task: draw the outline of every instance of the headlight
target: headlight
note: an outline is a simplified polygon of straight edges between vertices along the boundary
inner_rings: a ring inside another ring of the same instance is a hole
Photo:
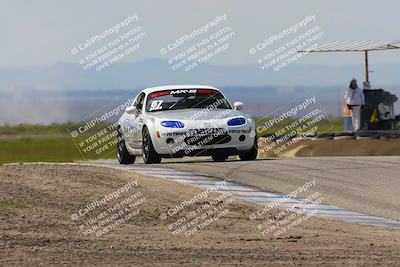
[[[185,125],[182,122],[178,121],[163,121],[160,123],[163,127],[172,128],[184,128]]]
[[[246,123],[246,119],[244,118],[235,118],[228,120],[227,124],[229,125],[227,126],[235,126],[244,125]]]

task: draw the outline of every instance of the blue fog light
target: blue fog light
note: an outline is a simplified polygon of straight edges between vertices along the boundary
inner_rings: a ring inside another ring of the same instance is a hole
[[[163,121],[160,123],[163,127],[172,128],[184,128],[184,124],[182,122],[178,121]]]
[[[246,122],[245,118],[232,118],[234,119],[230,119],[227,124],[229,125],[227,126],[235,126],[244,125]]]

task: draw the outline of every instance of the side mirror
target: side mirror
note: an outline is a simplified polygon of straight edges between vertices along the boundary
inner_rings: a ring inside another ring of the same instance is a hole
[[[234,109],[237,110],[241,110],[243,107],[243,103],[241,102],[234,102]]]
[[[130,106],[126,108],[125,111],[127,114],[133,114],[137,112],[137,108],[134,106]]]

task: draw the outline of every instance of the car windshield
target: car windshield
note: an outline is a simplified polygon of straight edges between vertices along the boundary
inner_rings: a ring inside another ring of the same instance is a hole
[[[177,89],[175,90],[166,90],[154,92],[149,94],[147,98],[146,105],[146,111],[150,112],[170,110],[174,110],[194,108],[198,108],[231,109],[230,105],[226,99],[219,91],[208,89]]]

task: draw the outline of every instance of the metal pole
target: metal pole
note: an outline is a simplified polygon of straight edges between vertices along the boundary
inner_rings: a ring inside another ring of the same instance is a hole
[[[368,52],[366,49],[365,54],[365,74],[366,82],[369,82],[369,73],[368,58]]]

